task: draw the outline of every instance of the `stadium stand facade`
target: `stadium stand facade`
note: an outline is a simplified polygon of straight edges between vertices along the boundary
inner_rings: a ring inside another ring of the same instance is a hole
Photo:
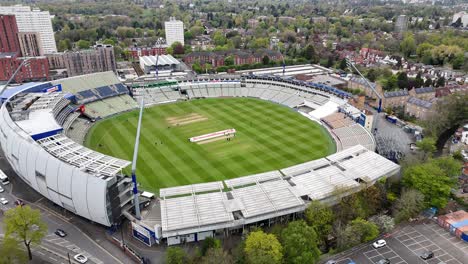
[[[18,176],[25,182],[45,197],[56,204],[74,213],[101,225],[110,226],[121,221],[123,207],[132,201],[132,180],[121,172],[130,162],[105,155],[81,146],[84,137],[91,123],[86,114],[86,102],[107,104],[112,106],[111,110],[102,107],[98,112],[100,116],[108,116],[114,113],[130,110],[137,106],[136,102],[128,95],[128,91],[112,73],[101,73],[42,83],[18,87],[14,93],[10,94],[0,109],[0,144],[8,161]],[[66,135],[75,135],[76,142]],[[96,97],[95,101],[91,102],[91,97]]]

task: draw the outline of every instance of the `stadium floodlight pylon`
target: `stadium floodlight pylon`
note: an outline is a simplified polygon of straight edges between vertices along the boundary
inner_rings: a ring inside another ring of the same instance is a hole
[[[24,65],[27,65],[28,61],[34,57],[24,57],[21,63],[15,71],[7,82],[4,86],[0,91],[0,96],[5,91],[7,87],[19,72]]]
[[[381,96],[370,83],[367,78],[365,78],[362,74],[357,68],[348,56],[346,59],[346,62],[347,66],[352,73],[355,72],[357,72],[360,77],[363,78],[367,85],[371,90],[376,95],[379,100],[378,108],[377,110],[379,114],[381,111],[382,102],[382,98]]]
[[[139,117],[135,142],[133,158],[132,163],[132,181],[134,186],[133,187],[134,200],[135,212],[135,217],[139,220],[141,220],[140,206],[139,201],[139,196],[137,183],[136,176],[136,167],[138,152],[140,135],[141,127],[142,116],[144,107],[144,100],[142,97],[141,101]]]

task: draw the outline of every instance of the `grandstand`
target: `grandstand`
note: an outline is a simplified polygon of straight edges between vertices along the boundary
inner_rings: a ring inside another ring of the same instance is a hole
[[[3,137],[0,137],[0,144],[13,169],[21,179],[49,200],[62,207],[94,222],[107,226],[120,222],[122,217],[122,208],[131,201],[131,180],[122,173],[123,169],[128,166],[130,162],[105,155],[81,146],[82,139],[76,142],[66,136],[66,131],[73,131],[77,137],[82,137],[86,134],[86,126],[90,127],[89,120],[80,118],[81,112],[77,110],[76,99],[72,93],[79,93],[85,91],[86,87],[77,87],[74,82],[88,85],[93,78],[85,76],[80,78],[73,78],[72,83],[67,79],[62,80],[65,85],[58,83],[44,83],[33,86],[27,85],[18,87],[1,107],[0,122],[0,130]],[[115,83],[103,84],[116,89]],[[85,129],[81,129],[77,124],[83,124]],[[108,89],[96,91],[107,93]],[[99,80],[93,85],[102,85]],[[111,100],[113,96],[102,100]],[[103,80],[107,80],[104,73]]]
[[[375,142],[372,136],[365,128],[358,124],[348,116],[340,112],[332,114],[321,119],[321,120],[330,130],[330,131],[338,140],[337,144],[341,146],[339,149],[346,149],[356,145],[361,145],[371,150],[375,150]]]
[[[200,240],[214,235],[215,231],[243,229],[263,221],[270,225],[304,211],[309,201],[316,200],[330,204],[336,203],[341,196],[356,192],[374,183],[380,178],[390,176],[399,172],[399,166],[362,146],[358,145],[321,159],[300,164],[277,171],[263,173],[217,182],[198,184],[160,189],[161,200],[156,201],[161,205],[153,208],[159,209],[161,218],[154,223],[161,228],[155,232],[160,233],[162,238],[166,238],[169,245]],[[141,224],[145,225],[144,219]]]

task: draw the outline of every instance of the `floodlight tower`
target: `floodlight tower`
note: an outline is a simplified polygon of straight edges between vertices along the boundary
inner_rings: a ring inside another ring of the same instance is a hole
[[[23,66],[27,65],[29,60],[32,58],[30,57],[25,57],[20,64],[13,74],[11,76],[7,82],[4,86],[0,91],[0,95],[4,92],[8,85],[9,85],[19,72]]]
[[[139,117],[137,129],[136,139],[135,142],[133,158],[132,163],[132,173],[133,191],[134,199],[135,213],[135,217],[139,220],[141,219],[140,208],[139,199],[138,188],[136,178],[136,166],[138,153],[141,124],[144,106],[144,101],[142,96]]]
[[[382,98],[381,96],[370,83],[362,74],[357,68],[354,64],[350,59],[348,56],[346,59],[346,63],[351,72],[352,72],[356,71],[359,75],[362,79],[363,78],[367,85],[371,90],[376,95],[379,100],[378,107],[377,111],[378,111],[379,114],[381,111],[382,102]]]
[[[156,55],[156,71],[155,73],[156,81],[158,81],[158,65],[159,57],[159,53],[161,49],[161,45],[163,41],[163,39],[161,37],[156,40],[156,46],[157,50]]]

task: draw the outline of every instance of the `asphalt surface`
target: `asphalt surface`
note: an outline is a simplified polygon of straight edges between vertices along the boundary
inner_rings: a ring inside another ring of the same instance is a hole
[[[468,243],[462,241],[437,225],[436,222],[432,222],[406,226],[396,231],[386,238],[387,246],[375,250],[370,243],[353,249],[336,259],[338,264],[346,264],[352,261],[358,264],[371,264],[376,263],[382,259],[389,259],[392,264],[437,264],[442,262],[449,264],[468,264]],[[430,250],[435,254],[433,258],[426,260],[421,259],[420,256],[423,252]]]

